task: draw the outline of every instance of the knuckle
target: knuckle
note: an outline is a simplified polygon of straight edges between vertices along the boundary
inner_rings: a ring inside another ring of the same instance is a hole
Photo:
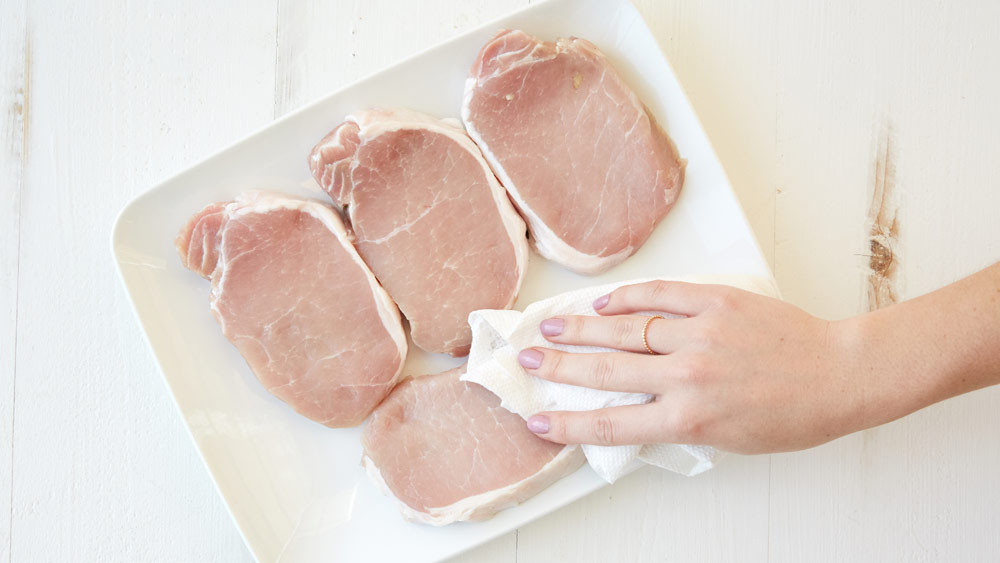
[[[686,441],[696,441],[704,437],[705,433],[704,431],[705,427],[704,419],[693,409],[688,406],[682,406],[677,408],[672,419],[672,428],[673,432],[677,437]]]
[[[728,310],[733,310],[737,307],[738,296],[737,292],[733,288],[727,287],[720,287],[716,292],[715,301],[716,308]]]
[[[591,429],[597,445],[611,445],[615,444],[618,436],[618,430],[617,425],[613,419],[606,415],[600,414],[594,416],[591,422]]]
[[[615,320],[612,326],[612,338],[618,349],[623,349],[634,343],[630,342],[636,333],[635,324],[630,318],[621,318]]]
[[[704,348],[709,348],[719,343],[721,336],[721,328],[711,323],[706,322],[701,324],[694,332],[694,336],[698,344],[699,344]]]
[[[653,304],[661,302],[667,298],[670,291],[671,291],[670,284],[665,281],[654,281],[651,286],[649,296],[650,303]]]
[[[614,365],[609,357],[602,355],[595,355],[590,364],[588,376],[588,386],[597,389],[605,389],[611,383],[614,376]]]
[[[548,419],[549,425],[547,432],[544,433],[544,438],[548,440],[563,443],[566,438],[566,422],[562,413],[552,412],[547,412],[546,415]]]
[[[563,376],[563,371],[564,357],[563,353],[555,350],[546,350],[544,354],[544,361],[542,362],[541,371],[545,378],[559,382]]]
[[[699,356],[692,356],[680,361],[677,366],[677,375],[683,381],[691,385],[699,385],[707,379],[709,372],[708,362],[703,358]]]
[[[560,441],[564,441],[567,435],[566,430],[566,422],[564,416],[559,415],[557,416],[550,415],[550,426],[548,435],[554,439]]]

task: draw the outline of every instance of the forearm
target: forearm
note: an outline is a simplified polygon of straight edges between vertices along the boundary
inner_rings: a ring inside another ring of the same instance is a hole
[[[860,429],[884,423],[944,399],[1000,382],[1000,263],[929,294],[874,312],[838,323],[846,338],[854,369],[861,378],[862,391],[858,411],[853,422]]]

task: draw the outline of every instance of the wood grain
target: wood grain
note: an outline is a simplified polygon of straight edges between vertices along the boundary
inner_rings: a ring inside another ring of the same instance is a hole
[[[724,167],[766,258],[773,267],[775,252],[775,199],[781,186],[778,180],[780,157],[777,150],[778,99],[776,94],[778,43],[775,39],[777,3],[724,1],[704,2],[664,2],[656,0],[636,0],[635,4],[647,22],[685,91]]]
[[[614,484],[519,530],[517,562],[588,561],[764,561],[767,556],[768,497],[767,488],[769,461],[767,456],[748,457],[730,456],[720,467],[700,476],[689,478],[652,468],[644,468]]]
[[[14,449],[13,436],[17,358],[17,304],[20,197],[22,186],[22,173],[26,157],[27,125],[30,119],[30,50],[26,33],[24,3],[11,5],[0,20],[0,114],[3,120],[0,124],[0,444],[3,448],[0,452],[0,560],[9,560],[13,500],[12,477]]]
[[[867,301],[867,310],[872,311],[899,302],[898,274],[900,258],[898,250],[899,222],[896,195],[896,158],[894,134],[891,123],[886,122],[878,138],[875,151],[872,178],[871,201],[868,212],[869,232],[869,253],[867,283],[865,290]]]
[[[43,3],[30,3],[27,17],[32,56],[30,122],[21,201],[17,377],[13,477],[14,505],[10,557],[14,561],[244,560],[248,555],[188,436],[147,350],[116,276],[108,246],[113,220],[124,203],[162,178],[272,120],[275,3],[261,2],[202,5],[201,1],[163,4],[69,3],[55,10]]]
[[[280,2],[278,14],[275,92],[275,113],[277,117],[413,54],[461,33],[467,29],[503,15],[528,4],[529,0],[499,0],[455,3],[445,0],[433,0],[418,2],[397,2],[353,0],[342,2]],[[338,123],[343,116],[331,116],[331,128]]]
[[[871,228],[868,218],[872,179],[886,122],[891,122],[898,237],[894,250],[898,295],[901,300],[937,288],[1000,258],[1000,232],[994,220],[1000,204],[995,167],[986,161],[997,149],[997,136],[984,131],[1000,124],[1000,114],[994,104],[1000,83],[991,69],[1000,65],[996,28],[1000,11],[994,3],[893,2],[802,4],[781,12],[776,36],[780,38],[778,148],[783,193],[778,196],[775,268],[781,288],[789,300],[831,319],[867,310]],[[769,557],[774,561],[825,560],[996,560],[1000,555],[994,523],[1000,491],[985,474],[1000,475],[1000,451],[987,445],[1000,440],[997,408],[1000,392],[995,388],[943,403],[889,425],[857,434],[809,451],[772,457]]]
[[[113,273],[107,242],[114,215],[135,194],[288,111],[421,49],[525,4],[527,0],[293,2],[273,0],[165,5],[143,0],[131,3],[3,4],[0,27],[0,428],[0,560],[245,560],[249,557],[170,400]],[[875,2],[667,2],[636,0],[707,130],[787,299],[817,315],[839,319],[868,309],[872,253],[872,202],[892,163],[892,192],[884,217],[896,221],[891,277],[896,299],[917,296],[1000,259],[998,154],[1000,119],[1000,4],[984,0],[962,3],[891,0]],[[800,453],[728,459],[716,470],[691,480],[649,469],[459,558],[463,561],[858,560],[999,560],[1000,538],[995,529],[1000,463],[1000,389],[993,388],[945,402],[886,426]]]

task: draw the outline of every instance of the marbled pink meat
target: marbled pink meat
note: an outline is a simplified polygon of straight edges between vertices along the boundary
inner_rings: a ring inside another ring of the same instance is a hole
[[[458,521],[487,519],[500,510],[524,501],[583,465],[583,456],[578,447],[558,445],[541,439],[528,431],[522,418],[504,409],[495,395],[477,384],[460,380],[464,367],[442,373],[406,380],[374,411],[363,432],[364,464],[376,485],[398,500],[404,517],[412,521],[441,525]]]
[[[290,197],[256,193],[242,196],[235,201],[212,204],[193,216],[177,237],[176,244],[183,265],[212,281],[211,309],[227,338],[235,345],[265,388],[304,416],[331,427],[356,426],[396,385],[406,354],[406,342],[398,310],[354,250],[339,216],[328,205]]]
[[[592,43],[575,37],[546,43],[522,32],[503,30],[483,47],[473,65],[466,85],[462,116],[470,136],[475,140],[528,224],[533,245],[540,254],[578,272],[592,275],[606,270],[631,256],[646,240],[673,205],[683,182],[683,166],[668,136],[606,58]]]
[[[468,354],[471,337],[466,318],[473,309],[507,309],[515,302],[527,265],[528,255],[525,226],[476,146],[459,127],[412,110],[366,110],[352,115],[317,144],[308,160],[315,179],[335,201],[345,208],[359,252],[409,321],[413,343],[426,350],[461,356]]]

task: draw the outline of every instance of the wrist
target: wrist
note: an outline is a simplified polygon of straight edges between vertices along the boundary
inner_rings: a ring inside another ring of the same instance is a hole
[[[838,411],[841,434],[845,434],[891,421],[939,401],[1000,382],[1000,324],[996,319],[1000,318],[1000,263],[978,274],[935,292],[876,311],[840,321],[831,322],[827,344],[831,352],[830,375],[839,386],[833,388],[842,407]]]
[[[849,415],[855,427],[852,431],[866,429],[892,421],[955,394],[951,371],[947,362],[941,360],[949,355],[941,348],[942,343],[934,337],[935,333],[909,304],[901,304],[836,322],[837,337],[847,371],[844,377],[850,380],[855,400]]]
[[[844,435],[881,424],[879,413],[884,412],[884,393],[881,388],[884,381],[880,380],[875,368],[875,360],[879,353],[879,347],[872,336],[876,331],[871,322],[870,315],[862,315],[830,323],[829,343],[834,359],[832,376],[838,381],[842,397],[839,421]]]

